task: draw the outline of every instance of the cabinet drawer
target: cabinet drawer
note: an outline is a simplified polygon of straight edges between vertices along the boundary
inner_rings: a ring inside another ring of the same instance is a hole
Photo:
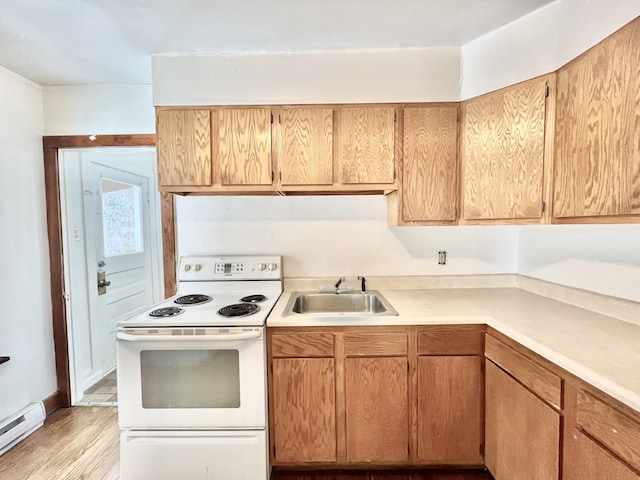
[[[295,333],[277,334],[272,334],[271,341],[271,349],[273,358],[318,357],[334,357],[334,336],[330,333]]]
[[[344,335],[345,353],[346,356],[370,356],[374,357],[379,356],[406,356],[408,351],[407,344],[407,334],[402,332],[397,333],[356,333]]]
[[[583,391],[579,391],[577,399],[577,425],[584,431],[600,442],[621,458],[629,463],[636,469],[640,468],[640,424],[629,418],[606,403]]]
[[[424,331],[418,333],[418,355],[481,355],[483,351],[483,332],[461,332],[439,331]]]
[[[562,379],[509,347],[493,337],[486,335],[485,342],[485,353],[486,357],[505,370],[534,393],[554,407],[560,409],[561,405]]]

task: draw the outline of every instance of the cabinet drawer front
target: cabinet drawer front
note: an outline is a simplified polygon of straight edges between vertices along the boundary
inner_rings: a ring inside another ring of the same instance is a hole
[[[406,356],[408,351],[407,344],[407,333],[354,333],[354,334],[344,334],[345,355],[349,357],[360,356]]]
[[[486,335],[485,342],[485,356],[507,371],[520,382],[541,398],[559,410],[561,405],[562,379],[527,358],[493,337]]]
[[[584,431],[602,443],[622,459],[627,461],[636,469],[640,468],[640,425],[606,403],[583,391],[579,391],[577,401],[577,424]]]
[[[483,351],[483,332],[457,332],[435,331],[418,332],[418,355],[480,355]]]
[[[334,353],[334,338],[333,334],[327,333],[288,333],[286,334],[273,334],[271,338],[272,354],[273,358],[300,357],[333,357]]]

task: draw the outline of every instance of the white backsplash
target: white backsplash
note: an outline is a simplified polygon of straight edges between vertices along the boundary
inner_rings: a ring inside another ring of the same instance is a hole
[[[274,253],[284,255],[284,273],[286,277],[312,277],[372,275],[445,275],[514,273],[516,265],[517,226],[414,227],[388,227],[386,223],[386,199],[382,196],[300,196],[296,197],[177,197],[178,254],[255,254]],[[437,255],[440,250],[447,250],[447,265],[437,265]]]

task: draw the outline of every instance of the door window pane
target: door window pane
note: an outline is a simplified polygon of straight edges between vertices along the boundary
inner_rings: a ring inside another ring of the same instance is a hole
[[[101,180],[104,257],[111,257],[135,253],[143,252],[143,234],[141,210],[141,190],[139,186],[103,178]]]
[[[240,408],[239,350],[148,350],[140,352],[141,370],[142,404],[143,408]]]

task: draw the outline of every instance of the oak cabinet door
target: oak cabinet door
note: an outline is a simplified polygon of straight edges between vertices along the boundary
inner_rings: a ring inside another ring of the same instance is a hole
[[[463,219],[471,220],[540,219],[542,215],[547,80],[543,77],[518,84],[463,103],[461,151],[463,203]]]
[[[502,370],[488,360],[486,364],[485,445],[485,463],[495,480],[557,480],[559,476],[560,430],[560,415],[541,400]]]
[[[419,463],[446,465],[481,465],[483,461],[481,449],[483,441],[483,386],[482,357],[478,356],[418,356],[417,417],[418,432],[417,443],[417,455]]]
[[[333,108],[292,108],[283,108],[279,115],[280,133],[281,131],[279,160],[280,182],[283,186],[328,185],[333,184]]]
[[[219,172],[220,184],[226,186],[257,185],[272,185],[273,175],[271,161],[272,142],[271,137],[271,110],[267,108],[225,108],[214,111],[217,118],[217,135],[214,144]]]
[[[409,427],[408,415],[409,411],[407,357],[360,357],[345,359],[346,433],[347,461],[354,463],[408,463]]]
[[[567,218],[640,214],[640,22],[634,21],[558,71],[555,145],[554,218]]]
[[[210,186],[212,182],[211,147],[211,119],[209,110],[158,110],[156,114],[157,148],[159,186]]]
[[[274,461],[279,464],[293,463],[336,462],[336,414],[335,391],[335,367],[333,358],[279,358],[272,361],[273,418],[272,423],[274,446]]]
[[[457,105],[408,107],[403,110],[403,150],[401,215],[404,222],[455,222],[457,217],[457,185],[458,173],[457,169],[458,109]]]
[[[337,158],[339,183],[346,184],[393,184],[395,180],[395,107],[380,106],[382,107],[345,107],[337,109],[338,127],[335,133],[335,140],[337,144]]]
[[[624,464],[607,451],[578,430],[574,430],[572,437],[569,441],[573,443],[572,448],[574,457],[569,466],[565,466],[563,479],[567,480],[639,480],[640,476],[635,473]]]

